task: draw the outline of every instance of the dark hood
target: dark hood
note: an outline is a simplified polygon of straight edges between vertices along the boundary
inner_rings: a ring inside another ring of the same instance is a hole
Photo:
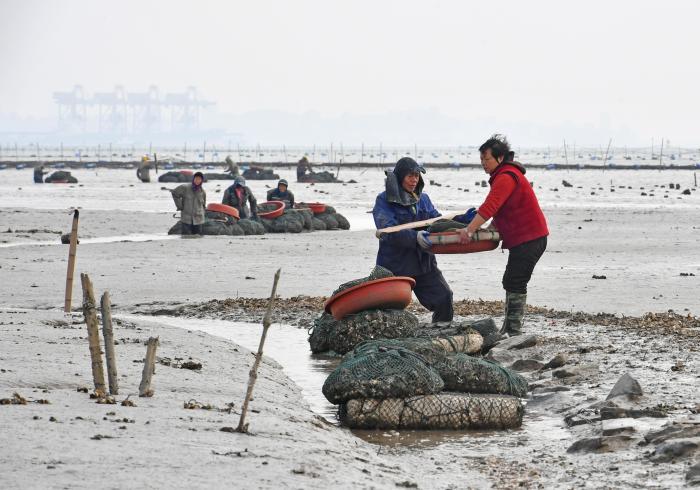
[[[512,152],[509,152],[505,159],[499,166],[500,167],[507,165],[510,165],[516,167],[523,175],[527,172],[523,164],[514,160],[514,152],[510,151]]]
[[[412,172],[419,172],[419,174],[425,173],[425,169],[411,158],[405,157],[398,161],[393,171],[387,171],[385,185],[387,201],[405,206],[415,205],[419,200],[425,184],[420,174],[419,179],[414,195],[411,194],[404,190],[401,184],[406,175]]]

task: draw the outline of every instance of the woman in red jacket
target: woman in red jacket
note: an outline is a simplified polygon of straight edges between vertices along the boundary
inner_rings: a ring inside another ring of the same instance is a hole
[[[501,333],[506,333],[511,336],[521,334],[525,309],[528,283],[535,267],[545,250],[549,233],[546,221],[530,183],[525,177],[526,170],[522,165],[514,160],[514,155],[505,137],[501,135],[494,135],[479,148],[482,166],[489,176],[490,191],[485,201],[479,208],[476,216],[465,229],[460,230],[462,244],[470,241],[474,232],[491,218],[502,239],[502,247],[509,250],[508,260],[502,283],[506,291],[505,318]]]

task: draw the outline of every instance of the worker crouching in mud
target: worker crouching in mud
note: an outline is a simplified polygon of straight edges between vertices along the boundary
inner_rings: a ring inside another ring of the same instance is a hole
[[[267,192],[267,200],[270,201],[275,200],[284,202],[285,206],[285,209],[290,209],[294,207],[294,196],[292,192],[288,190],[288,182],[284,179],[280,179],[276,188],[271,190]]]
[[[479,148],[482,166],[489,175],[490,191],[483,204],[479,207],[477,215],[465,229],[459,230],[461,243],[468,243],[476,230],[491,218],[502,239],[502,248],[509,249],[509,255],[502,283],[506,292],[505,317],[501,332],[512,336],[522,333],[527,294],[527,286],[536,265],[546,249],[549,232],[547,224],[531,185],[525,176],[526,171],[522,164],[515,161],[507,139],[501,135],[494,135]]]
[[[396,275],[412,277],[416,282],[414,293],[422,305],[433,312],[432,321],[436,323],[451,322],[453,318],[453,294],[437,265],[436,257],[429,251],[431,245],[426,232],[407,229],[382,235],[380,239],[376,263]],[[421,175],[426,170],[412,159],[405,157],[398,161],[393,171],[386,173],[386,190],[377,196],[373,212],[375,226],[379,229],[442,216],[434,207],[428,195],[423,192],[424,182]]]
[[[171,191],[176,207],[181,213],[182,235],[201,235],[202,227],[205,221],[206,193],[202,187],[203,181],[203,174],[197,171],[193,176],[192,184],[182,184]]]
[[[233,185],[226,189],[222,201],[223,204],[233,207],[238,210],[240,219],[257,219],[257,202],[250,188],[246,184],[245,178],[240,176],[235,178]]]

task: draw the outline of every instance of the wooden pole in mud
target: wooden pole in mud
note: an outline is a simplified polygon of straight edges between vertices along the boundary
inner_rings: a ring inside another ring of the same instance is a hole
[[[96,310],[95,299],[92,284],[87,274],[81,273],[81,279],[83,294],[83,314],[87,325],[89,346],[91,361],[93,380],[96,394],[103,397],[106,393],[106,388],[100,347],[99,342],[99,331]]]
[[[144,360],[144,367],[142,373],[142,379],[139,388],[139,397],[149,397],[153,396],[154,392],[151,386],[152,377],[155,371],[155,363],[157,346],[159,345],[159,337],[151,337],[147,342],[147,347],[146,356]]]
[[[110,296],[108,290],[101,296],[101,310],[103,331],[103,335],[109,387],[109,391],[111,395],[118,395],[118,380],[116,362],[116,358],[114,350],[114,343]]]
[[[73,214],[73,218],[69,249],[69,254],[66,278],[66,283],[64,307],[64,312],[69,313],[71,309],[72,298],[73,280],[75,265],[77,245],[77,239],[79,215],[79,211],[76,209]]]
[[[612,138],[610,138],[605,154],[603,164],[603,171],[607,165],[607,162],[609,150],[612,142]]]
[[[257,377],[257,371],[262,358],[264,345],[268,330],[271,324],[271,316],[275,298],[278,283],[281,272],[281,269],[278,269],[275,275],[271,294],[266,312],[263,319],[263,329],[257,353],[256,354],[254,363],[249,373],[249,381],[247,390],[241,412],[239,423],[236,432],[247,433],[248,429],[248,424],[244,423],[249,403],[252,397],[253,390]]]

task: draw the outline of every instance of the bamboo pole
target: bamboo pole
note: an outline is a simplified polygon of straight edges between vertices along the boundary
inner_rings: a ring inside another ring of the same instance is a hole
[[[139,386],[139,397],[152,397],[154,392],[151,386],[152,377],[155,372],[155,367],[156,351],[159,344],[159,340],[158,337],[151,337],[147,342],[147,347],[146,356],[144,360],[144,365],[141,382]]]
[[[99,342],[99,331],[94,293],[92,284],[87,274],[81,273],[81,279],[83,294],[83,312],[87,326],[93,379],[95,390],[99,397],[106,394],[106,388],[100,347]]]
[[[77,248],[77,239],[79,216],[79,210],[74,209],[72,227],[70,239],[68,263],[67,269],[64,308],[64,312],[69,313],[71,310],[72,298],[73,280]]]
[[[281,272],[281,269],[278,269],[275,275],[271,294],[266,312],[263,319],[263,329],[257,353],[252,367],[249,373],[249,379],[248,386],[241,412],[239,423],[236,432],[247,433],[248,429],[248,425],[245,421],[248,405],[252,397],[253,390],[257,377],[257,371],[263,355],[263,349],[268,330],[271,324],[271,316],[275,298],[278,283]]]
[[[111,395],[118,395],[118,380],[116,362],[116,358],[114,350],[114,343],[110,296],[108,290],[101,296],[101,309],[103,332],[103,336],[105,348],[105,352],[109,389]]]

